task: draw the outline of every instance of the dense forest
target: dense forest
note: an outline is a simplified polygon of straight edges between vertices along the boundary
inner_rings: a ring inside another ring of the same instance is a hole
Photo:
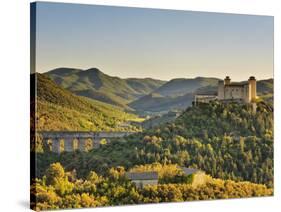
[[[203,185],[194,187],[189,183],[160,183],[157,185],[149,185],[142,188],[137,188],[131,181],[126,178],[124,167],[110,168],[105,176],[99,175],[94,171],[89,171],[85,178],[78,178],[75,170],[70,172],[66,172],[60,163],[53,163],[48,168],[44,176],[40,179],[35,180],[31,187],[31,194],[33,199],[36,199],[36,203],[33,202],[31,206],[34,210],[42,210],[64,208],[72,208],[93,207],[132,204],[154,203],[163,202],[175,202],[196,200],[219,199],[259,196],[265,196],[272,195],[273,191],[265,186],[247,182],[236,182],[228,180],[225,181],[209,177],[207,182]],[[165,171],[172,174],[174,167],[166,166]],[[164,171],[162,177],[165,173]]]
[[[93,170],[100,174],[105,174],[111,167],[122,166],[128,169],[136,165],[149,164],[156,162],[163,164],[177,164],[180,166],[191,167],[200,169],[215,178],[228,179],[239,181],[250,181],[254,183],[258,183],[265,184],[270,187],[273,187],[273,110],[271,106],[263,102],[257,103],[257,110],[255,113],[250,106],[233,103],[225,104],[215,102],[208,104],[204,104],[194,107],[189,108],[172,123],[162,125],[146,131],[132,135],[122,139],[117,139],[108,144],[102,146],[98,149],[94,149],[88,152],[78,152],[65,153],[58,155],[47,150],[43,153],[37,153],[37,176],[42,177],[50,164],[56,162],[60,162],[68,171],[76,168],[78,177],[86,177],[89,171]]]

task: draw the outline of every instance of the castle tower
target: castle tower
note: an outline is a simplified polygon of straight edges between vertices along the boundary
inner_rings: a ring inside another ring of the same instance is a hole
[[[226,76],[225,80],[224,78],[224,85],[229,85],[231,80],[229,76]]]
[[[250,89],[250,97],[251,101],[254,101],[256,98],[256,80],[254,76],[251,76],[248,80],[249,85]]]

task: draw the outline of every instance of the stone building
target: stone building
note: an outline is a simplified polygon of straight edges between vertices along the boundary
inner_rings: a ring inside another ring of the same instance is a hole
[[[158,183],[158,172],[156,171],[146,171],[144,172],[128,172],[126,173],[126,177],[131,180],[135,184],[137,188],[142,188],[147,185],[157,185]],[[205,184],[206,182],[209,178],[203,171],[196,169],[193,168],[179,167],[183,172],[183,174],[187,176],[191,176],[192,174],[192,179],[190,183],[194,187]]]
[[[126,177],[132,181],[134,184],[135,182],[136,187],[141,188],[146,185],[154,185],[158,184],[158,173],[155,171],[152,171],[148,172],[128,172],[126,173]]]
[[[217,100],[217,95],[215,94],[196,94],[194,97],[194,102],[196,103],[200,102],[203,103],[207,103],[214,100]]]
[[[236,100],[247,103],[253,102],[256,98],[257,97],[256,92],[256,80],[254,76],[252,76],[245,82],[231,82],[231,80],[228,75],[222,82],[222,80],[218,82],[218,94],[217,96],[218,100]]]
[[[212,95],[208,94],[198,94],[194,96],[194,101],[196,105],[199,102],[207,103],[213,100],[228,101],[233,101],[245,103],[252,103],[257,98],[256,89],[256,80],[254,76],[249,77],[248,81],[242,82],[231,82],[231,78],[227,75],[225,79],[218,82],[218,86],[217,93]]]

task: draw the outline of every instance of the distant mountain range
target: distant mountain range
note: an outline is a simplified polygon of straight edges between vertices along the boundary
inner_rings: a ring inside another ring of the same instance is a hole
[[[138,111],[149,111],[154,112],[167,111],[175,109],[184,109],[192,104],[193,99],[196,92],[203,88],[207,88],[205,92],[212,90],[213,87],[217,86],[219,79],[215,78],[210,78],[199,77],[192,79],[187,79],[181,78],[177,79],[173,79],[161,86],[151,93],[132,102],[128,105]]]
[[[88,97],[103,102],[122,107],[128,111],[147,112],[160,112],[178,109],[184,109],[191,105],[195,94],[204,93],[213,93],[217,91],[218,78],[198,77],[190,79],[182,78],[173,79],[169,81],[164,81],[155,79],[147,78],[142,79],[134,78],[120,79],[122,78],[106,75],[97,68],[93,68],[86,70],[67,68],[59,68],[45,73],[47,75],[60,86],[78,95]],[[260,96],[271,101],[273,97],[273,79],[269,79],[265,80],[261,80],[257,82],[257,91]]]
[[[208,86],[215,86],[219,83],[218,82],[219,79],[215,78],[198,77],[191,79],[180,78],[174,79],[173,79],[169,81],[155,90],[153,93],[157,93],[163,96],[169,97],[182,96],[186,94],[187,93],[192,93],[196,91],[197,89]]]
[[[120,106],[128,110],[130,110],[127,104],[151,92],[159,87],[165,83],[165,81],[157,80],[149,78],[139,79],[134,78],[122,79],[118,77],[109,76],[105,74],[96,68],[92,68],[87,70],[74,69],[68,68],[60,68],[47,72],[46,75],[48,76],[59,85],[68,90],[78,95],[87,97],[104,102],[114,105]]]

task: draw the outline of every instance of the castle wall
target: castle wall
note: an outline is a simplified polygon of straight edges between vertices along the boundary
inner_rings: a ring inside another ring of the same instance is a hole
[[[157,185],[158,183],[158,179],[153,179],[149,180],[132,180],[133,183],[135,183],[136,187],[141,188],[147,185]]]
[[[219,81],[218,84],[218,98],[219,100],[223,100],[224,98],[224,81]]]
[[[194,101],[196,105],[198,102],[205,103],[209,103],[209,102],[217,99],[217,96],[215,95],[195,95],[194,97]]]
[[[243,100],[244,98],[244,102],[249,103],[251,100],[251,88],[249,84],[245,84],[247,85],[244,85],[244,97]]]
[[[220,100],[241,100],[247,103],[253,102],[256,98],[257,97],[256,92],[256,80],[254,76],[251,76],[248,81],[248,83],[238,83],[234,82],[232,83],[228,75],[224,80],[225,81],[219,81],[218,84],[218,94],[217,99]]]
[[[225,86],[225,94],[224,99],[244,99],[244,87],[242,86]]]

